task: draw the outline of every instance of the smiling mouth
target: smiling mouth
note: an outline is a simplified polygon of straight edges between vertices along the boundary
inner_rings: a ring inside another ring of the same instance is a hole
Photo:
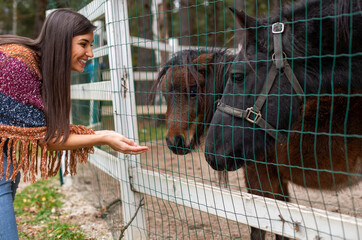
[[[86,60],[83,60],[81,59],[77,61],[83,66],[84,68],[86,64]]]

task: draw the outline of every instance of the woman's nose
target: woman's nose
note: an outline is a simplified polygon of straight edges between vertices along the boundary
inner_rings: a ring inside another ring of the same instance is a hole
[[[91,49],[86,52],[86,56],[90,57],[88,58],[93,58],[94,55],[92,49],[90,48]]]

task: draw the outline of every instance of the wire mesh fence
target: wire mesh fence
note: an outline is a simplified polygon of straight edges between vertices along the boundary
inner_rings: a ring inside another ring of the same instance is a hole
[[[89,164],[80,167],[76,176],[72,177],[73,183],[102,211],[115,240],[123,236],[129,239],[232,239],[285,237],[301,239],[362,239],[362,194],[360,181],[362,172],[361,78],[362,50],[361,44],[362,4],[358,1],[228,1],[163,1],[159,0],[119,1],[96,0],[79,10],[98,26],[94,36],[94,57],[83,73],[72,76],[72,123],[86,125],[96,129],[115,130],[140,143],[150,147],[150,151],[138,157],[120,154],[107,147],[98,147]]]

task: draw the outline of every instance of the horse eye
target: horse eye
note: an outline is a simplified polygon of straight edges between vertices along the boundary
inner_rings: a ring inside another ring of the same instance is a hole
[[[230,76],[232,80],[239,81],[243,81],[244,79],[244,73],[231,73]]]
[[[199,69],[198,72],[204,76],[206,76],[207,72],[207,70],[203,69]]]
[[[190,97],[194,97],[197,96],[198,90],[198,86],[196,85],[192,85],[194,86],[190,86],[189,89],[189,93]]]

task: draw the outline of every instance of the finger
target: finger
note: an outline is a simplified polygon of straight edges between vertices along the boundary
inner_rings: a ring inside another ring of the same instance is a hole
[[[133,155],[137,155],[141,154],[145,152],[148,152],[146,151],[142,151],[134,152],[132,151],[128,154]]]
[[[148,147],[146,148],[139,149],[132,151],[130,151],[130,154],[140,154],[148,151],[149,150]]]
[[[124,137],[123,141],[127,144],[133,146],[138,146],[137,143],[132,140],[125,137]]]
[[[143,149],[145,150],[132,151],[133,152],[139,154],[139,153],[143,153],[148,151],[148,149]]]
[[[126,150],[135,151],[142,150],[146,150],[149,148],[146,146],[141,146],[137,145],[135,146],[130,146],[126,147],[129,148]]]
[[[137,150],[132,150],[135,152],[142,152],[150,150],[147,148],[149,147],[138,147]]]

